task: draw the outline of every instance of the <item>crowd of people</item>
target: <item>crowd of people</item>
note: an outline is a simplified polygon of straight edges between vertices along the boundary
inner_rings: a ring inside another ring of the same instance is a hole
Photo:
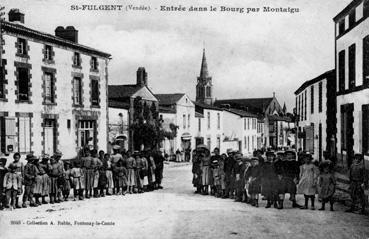
[[[251,158],[243,157],[241,153],[230,150],[225,154],[220,155],[218,148],[215,148],[212,155],[205,145],[200,145],[197,149],[193,151],[193,164],[192,168],[193,178],[193,184],[196,189],[195,193],[233,199],[237,202],[244,202],[250,204],[255,207],[259,207],[259,195],[267,202],[265,207],[283,209],[284,207],[285,196],[289,193],[289,199],[292,203],[292,208],[308,209],[310,200],[310,209],[315,210],[316,194],[321,202],[321,210],[325,210],[325,205],[329,203],[331,212],[334,210],[334,196],[336,188],[336,180],[334,174],[332,161],[326,159],[320,163],[314,162],[311,154],[307,153],[302,153],[298,155],[298,160],[294,151],[288,151],[276,153],[272,151],[266,151],[264,157],[262,151],[256,150]],[[364,189],[368,188],[368,183],[362,155],[356,153],[353,163],[350,168],[349,176],[351,183],[351,187],[352,206],[346,212],[354,212],[358,203],[361,205],[361,213],[365,214],[365,200]],[[296,194],[303,194],[305,201],[304,205],[299,205],[296,200]]]
[[[0,158],[0,209],[8,208],[12,209],[19,208],[26,208],[28,204],[32,207],[36,207],[42,204],[53,204],[68,201],[72,195],[73,200],[79,200],[115,195],[122,195],[136,193],[141,193],[158,189],[162,189],[161,182],[163,177],[164,159],[160,151],[146,151],[138,152],[122,151],[119,145],[114,145],[112,154],[87,148],[82,149],[77,157],[72,160],[62,160],[62,153],[58,151],[52,156],[44,155],[39,158],[32,154],[28,154],[25,159],[27,163],[23,164],[20,153],[14,153],[12,162],[6,168],[7,162],[7,158]],[[22,196],[22,204],[18,201]],[[72,190],[73,195],[70,194]]]

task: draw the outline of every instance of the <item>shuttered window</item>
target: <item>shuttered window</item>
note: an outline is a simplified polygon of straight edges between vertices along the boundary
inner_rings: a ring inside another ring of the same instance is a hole
[[[310,98],[311,110],[311,114],[314,114],[314,85],[312,85],[311,88],[310,94],[311,93],[310,97],[311,99]]]
[[[349,89],[353,89],[355,86],[355,76],[356,68],[355,70],[356,64],[355,58],[356,56],[356,48],[355,44],[354,44],[349,47],[349,54],[348,71],[349,85]]]
[[[31,118],[29,117],[19,117],[18,120],[18,149],[20,153],[30,153],[31,151]]]
[[[322,86],[322,82],[319,82],[319,112],[322,112],[322,100],[323,94],[322,90],[323,90]]]
[[[14,150],[15,129],[15,119],[13,118],[4,117],[0,117],[0,152],[3,153],[8,153],[10,149],[11,150]]]
[[[45,89],[45,103],[54,103],[55,101],[55,92],[54,79],[53,74],[49,73],[45,73],[44,75]]]
[[[80,105],[82,104],[82,100],[81,83],[81,78],[77,77],[75,77],[73,81],[73,94],[74,104],[76,105]]]
[[[367,85],[368,83],[369,85],[369,35],[363,39],[363,83]],[[368,7],[369,10],[369,3],[367,3]]]
[[[369,152],[369,105],[363,105],[362,108],[362,143],[363,153],[367,154],[368,156]]]
[[[91,102],[93,106],[99,106],[99,84],[98,80],[91,80]]]
[[[339,91],[344,91],[345,89],[345,50],[341,50],[343,51],[339,52],[338,61],[338,69],[339,87]]]

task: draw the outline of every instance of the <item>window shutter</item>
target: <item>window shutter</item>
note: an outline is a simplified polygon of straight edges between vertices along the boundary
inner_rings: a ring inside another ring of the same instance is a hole
[[[368,143],[368,133],[369,135],[368,129],[369,131],[368,124],[368,105],[363,105],[362,108],[362,121],[363,119],[362,128],[362,133],[363,139],[362,144],[363,148],[363,152],[367,154],[369,150]]]
[[[5,118],[5,135],[8,136],[15,136],[15,118]]]

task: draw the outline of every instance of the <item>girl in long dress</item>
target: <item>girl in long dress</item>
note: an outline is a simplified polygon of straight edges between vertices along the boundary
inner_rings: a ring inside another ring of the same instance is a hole
[[[311,201],[311,210],[315,210],[315,195],[317,192],[317,182],[319,174],[319,169],[312,163],[312,159],[311,155],[306,155],[305,158],[305,163],[301,166],[300,167],[300,179],[299,183],[297,187],[297,193],[302,194],[304,194],[305,200],[305,205],[300,209],[306,209],[308,208],[308,204],[309,198]]]

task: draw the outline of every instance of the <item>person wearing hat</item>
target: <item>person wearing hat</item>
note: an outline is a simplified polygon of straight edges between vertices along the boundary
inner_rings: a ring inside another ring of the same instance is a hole
[[[112,167],[114,168],[118,162],[118,161],[123,160],[123,157],[121,153],[120,152],[121,147],[118,145],[114,145],[113,148],[113,154],[111,155]],[[118,180],[118,176],[114,170],[113,171],[113,177],[114,183],[113,194],[119,193],[118,192]]]
[[[81,167],[81,160],[75,160],[73,163],[72,168],[70,172],[70,176],[72,184],[73,189],[73,193],[74,201],[78,200],[77,199],[78,196],[79,200],[83,200],[83,191],[85,186],[84,177],[84,173]]]
[[[210,161],[210,167],[212,171],[213,183],[212,187],[213,194],[217,197],[221,197],[222,195],[220,177],[219,162],[221,161],[221,157],[219,153],[219,148],[215,148],[214,151],[214,155],[211,156]]]
[[[354,154],[354,159],[349,171],[350,187],[350,195],[352,199],[352,203],[350,209],[346,210],[346,212],[354,212],[355,210],[356,204],[358,201],[361,205],[361,214],[365,214],[365,198],[364,189],[369,187],[368,186],[368,177],[365,168],[363,160],[363,155],[361,154]]]
[[[321,171],[319,175],[318,182],[318,188],[319,196],[322,200],[322,207],[318,210],[325,210],[325,205],[328,201],[330,204],[330,210],[333,211],[333,206],[334,202],[333,195],[335,191],[336,185],[336,180],[334,174],[331,170],[331,161],[329,160],[324,160],[320,165],[320,169]]]
[[[101,166],[102,168],[102,163],[98,156],[97,150],[95,148],[92,152],[92,167],[94,171],[93,180],[93,197],[99,197],[99,177],[100,177],[99,173]]]
[[[85,192],[85,198],[87,199],[91,198],[93,189],[94,170],[93,168],[92,161],[91,153],[88,149],[85,153],[85,157],[82,158],[82,167],[84,171]]]
[[[13,156],[13,162],[12,162],[15,168],[15,172],[20,176],[22,185],[24,185],[23,184],[24,170],[24,165],[20,160],[21,157],[19,152],[15,152]],[[16,198],[15,207],[17,208],[21,208],[21,206],[19,204],[19,194],[20,196],[23,192],[23,190],[22,186],[19,188],[18,189],[18,195],[17,193]]]
[[[295,152],[290,151],[286,151],[285,154],[285,159],[283,162],[283,181],[285,185],[285,193],[289,193],[290,195],[289,200],[292,201],[292,207],[294,208],[298,208],[302,207],[296,202],[296,197],[297,189],[296,184],[298,181],[300,171],[300,167],[299,163],[296,159],[296,155]]]
[[[163,189],[162,185],[161,185],[163,177],[164,163],[165,158],[163,156],[162,152],[159,150],[154,153],[155,171],[155,188],[159,189]]]
[[[202,179],[203,195],[208,195],[209,193],[209,188],[210,170],[210,154],[208,149],[203,149],[205,150],[201,151],[199,157],[201,161],[201,165],[202,175]]]
[[[144,170],[145,164],[143,159],[141,153],[137,152],[135,154],[136,167],[135,170],[136,180],[137,184],[136,185],[138,193],[142,193],[143,191],[143,180],[144,182],[142,175],[142,171]]]
[[[42,194],[43,188],[43,175],[47,174],[46,173],[44,169],[40,166],[39,160],[36,156],[33,163],[35,165],[38,171],[38,173],[35,179],[35,185],[33,193],[35,198],[35,202],[37,205],[41,205],[40,198]]]
[[[300,168],[299,184],[297,186],[297,193],[302,194],[304,195],[305,201],[305,205],[300,209],[307,209],[308,207],[308,202],[310,198],[311,202],[311,210],[315,210],[315,195],[317,192],[317,182],[319,174],[319,170],[318,169],[312,162],[312,158],[311,154],[307,153],[306,155],[305,153],[305,164],[303,164]]]
[[[273,203],[275,208],[279,208],[276,200],[277,195],[276,184],[277,180],[277,176],[275,171],[275,167],[273,162],[275,158],[275,156],[274,152],[268,151],[270,152],[266,152],[266,160],[262,166],[261,171],[262,176],[261,179],[261,194],[266,198],[267,202],[266,208],[270,208]]]
[[[62,159],[61,161],[62,155],[63,155],[61,151],[57,150],[56,151],[52,157],[54,158],[58,166],[60,171],[62,172],[59,176],[58,180],[57,181],[58,187],[57,198],[56,202],[60,202],[62,201],[62,197],[63,189],[65,182],[64,167],[64,163]]]
[[[199,156],[200,151],[196,149],[194,151],[193,149],[192,162],[192,167],[193,179],[192,181],[193,185],[196,189],[195,193],[201,193],[201,165],[201,161],[198,156]]]
[[[225,192],[222,198],[229,198],[229,197],[233,198],[234,189],[234,185],[233,168],[236,162],[234,158],[234,152],[232,149],[228,149],[227,152],[228,156],[225,161],[224,163],[225,181],[226,187]]]
[[[5,192],[3,184],[4,184],[4,180],[5,176],[8,171],[9,170],[5,167],[7,160],[6,158],[0,158],[0,211],[1,209],[2,211],[6,204],[6,199]]]
[[[136,178],[135,174],[136,162],[135,158],[133,157],[130,151],[128,151],[127,154],[126,167],[127,165],[127,189],[128,193],[132,194],[133,192],[133,190],[136,184]]]
[[[26,202],[29,201],[31,207],[34,207],[39,206],[34,202],[33,197],[33,195],[36,184],[36,178],[39,172],[34,162],[37,158],[32,154],[28,154],[26,157],[27,163],[24,168],[24,180],[25,190],[23,196],[23,202],[22,207],[26,209]]]
[[[261,168],[259,164],[259,160],[256,156],[251,159],[251,165],[246,171],[245,175],[245,179],[248,183],[247,184],[247,189],[250,196],[250,198],[249,202],[250,202],[252,206],[258,207],[258,201],[259,193],[261,192],[260,181],[261,172]]]
[[[42,175],[41,194],[42,200],[41,204],[46,204],[48,203],[45,198],[50,194],[50,180],[49,175],[51,166],[50,165],[48,161],[49,161],[49,155],[46,154],[42,156],[41,161],[42,162],[38,163],[38,168],[40,172]],[[41,173],[46,172],[43,174]]]
[[[49,193],[50,203],[52,204],[56,203],[60,203],[59,192],[60,184],[58,180],[63,174],[63,168],[60,167],[61,164],[59,163],[55,157],[51,157],[50,162],[50,167],[49,174],[50,184]]]
[[[17,166],[12,163],[9,166],[9,172],[6,173],[4,178],[3,185],[3,191],[1,192],[5,192],[6,196],[6,200],[5,207],[9,209],[9,203],[11,203],[11,207],[12,209],[19,208],[16,204],[17,200],[16,201],[17,196],[19,196],[21,192],[22,183],[22,179],[20,175],[16,172]]]

